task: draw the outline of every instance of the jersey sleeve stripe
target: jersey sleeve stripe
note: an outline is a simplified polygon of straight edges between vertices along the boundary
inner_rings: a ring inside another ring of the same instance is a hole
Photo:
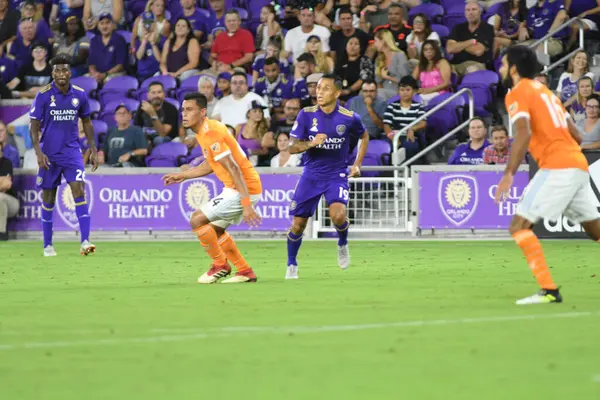
[[[530,120],[530,115],[529,113],[524,111],[521,111],[517,113],[512,117],[510,119],[510,123],[513,124],[519,119],[521,118],[525,118],[528,120]]]
[[[214,157],[214,161],[218,161],[225,157],[229,155],[231,155],[231,151],[229,150],[226,151]]]

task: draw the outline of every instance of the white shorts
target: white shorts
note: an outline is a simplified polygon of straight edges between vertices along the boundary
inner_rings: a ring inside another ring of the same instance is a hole
[[[575,168],[550,170],[542,169],[537,172],[526,188],[518,205],[516,214],[533,223],[537,223],[540,219],[547,218],[554,221],[561,213],[573,222],[579,223],[594,220],[600,217],[597,207],[598,201],[592,190],[588,172]]]
[[[597,23],[589,19],[581,19],[585,26],[586,25],[588,29],[594,31],[598,31],[598,28]]]
[[[202,212],[212,224],[225,229],[230,225],[236,225],[242,222],[243,209],[241,202],[241,197],[238,191],[228,188],[224,188],[222,192],[216,197],[212,199],[200,208]],[[253,206],[260,200],[260,194],[256,195],[251,195],[250,198]]]

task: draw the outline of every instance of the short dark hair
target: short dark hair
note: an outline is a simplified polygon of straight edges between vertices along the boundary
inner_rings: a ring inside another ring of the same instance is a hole
[[[225,12],[225,18],[228,15],[236,15],[240,20],[241,18],[241,16],[238,10],[234,8],[232,8]]]
[[[334,74],[328,73],[329,74],[325,74],[320,78],[323,79],[328,79],[333,80],[335,88],[339,91],[343,89],[343,85],[342,81],[340,77]]]
[[[230,81],[231,83],[231,81],[234,77],[239,76],[243,77],[247,84],[248,80],[248,79],[247,75],[243,72],[239,71],[235,71],[231,76]]]
[[[366,85],[364,84],[372,85],[376,85],[377,87],[377,84],[375,80],[371,79],[366,79],[368,80],[364,80],[361,86]]]
[[[279,62],[277,58],[275,57],[268,57],[270,58],[266,58],[264,63],[265,67],[267,65],[271,65],[275,64],[279,66]]]
[[[124,104],[119,104],[115,109],[115,114],[122,108],[123,108],[130,113],[132,112],[127,108],[128,107]]]
[[[505,133],[508,137],[508,132],[507,128],[503,125],[496,125],[492,127],[491,130],[490,134],[494,134],[492,133],[497,132],[501,131]],[[485,123],[484,124],[485,126]]]
[[[307,62],[311,64],[316,64],[316,61],[314,55],[310,53],[306,52],[304,53],[303,53],[298,57],[297,62]]]
[[[353,14],[351,10],[348,6],[341,6],[339,9],[338,18],[339,18],[344,14],[348,14],[352,16],[353,16]]]
[[[543,69],[539,62],[535,51],[526,46],[520,45],[516,45],[508,48],[504,54],[507,58],[509,68],[514,65],[515,66],[520,77],[528,79],[534,79],[538,73]]]
[[[588,96],[586,100],[588,101],[591,100],[596,100],[600,105],[600,95],[596,94],[597,93],[593,93],[589,96]]]
[[[393,8],[400,8],[404,13],[405,11],[405,10],[404,6],[398,3],[394,2],[392,2],[388,9],[388,11]]]
[[[50,65],[53,67],[57,65],[63,65],[61,64],[71,65],[72,60],[71,56],[65,53],[59,53],[50,61]]]
[[[471,122],[476,121],[481,121],[485,128],[487,129],[487,125],[483,118],[482,118],[478,116],[474,116],[469,122],[468,126],[470,127]]]
[[[152,81],[148,86],[148,91],[150,91],[152,86],[160,86],[163,90],[164,92],[164,86],[162,82],[158,81]]]
[[[207,108],[207,98],[202,94],[198,92],[190,92],[192,93],[187,93],[184,97],[184,101],[195,101],[197,105],[198,105],[200,109],[204,109]]]
[[[399,88],[404,87],[411,87],[412,89],[417,90],[418,88],[418,82],[411,76],[410,75],[406,75],[400,79],[398,86]]]

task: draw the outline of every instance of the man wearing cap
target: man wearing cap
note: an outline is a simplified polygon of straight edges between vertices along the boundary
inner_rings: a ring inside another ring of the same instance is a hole
[[[52,68],[46,60],[47,52],[47,47],[42,43],[38,42],[31,45],[33,62],[30,66],[25,66],[19,70],[19,75],[7,83],[7,87],[13,91],[13,96],[19,98],[34,98],[37,92],[52,81]]]
[[[90,46],[88,62],[89,66],[89,76],[93,77],[99,84],[103,84],[106,80],[116,76],[124,75],[127,58],[127,45],[124,39],[114,31],[114,24],[111,14],[104,13],[99,16],[98,29],[101,35],[97,35],[90,41]]]
[[[222,122],[227,125],[236,126],[245,123],[247,120],[246,114],[253,101],[257,101],[264,106],[266,105],[262,97],[255,93],[249,92],[246,73],[241,72],[235,72],[231,78],[231,88],[232,94],[221,99],[217,103],[213,111],[212,118]],[[268,109],[264,109],[264,114],[265,118],[270,120],[270,114]]]
[[[307,40],[310,36],[315,35],[321,37],[322,46],[322,50],[325,54],[330,51],[329,44],[330,33],[328,29],[314,23],[315,19],[314,11],[311,7],[301,6],[298,18],[301,25],[288,31],[284,40],[284,50],[281,56],[283,58],[288,58],[291,53],[295,64],[300,55],[303,54]]]
[[[292,97],[292,83],[284,75],[280,73],[279,62],[276,57],[270,57],[265,60],[264,70],[265,76],[258,79],[253,91],[263,97],[268,104],[271,112],[275,114],[277,118],[283,117],[283,101]]]
[[[313,106],[317,104],[317,97],[316,90],[319,80],[323,77],[324,73],[313,73],[306,78],[306,90],[307,96],[302,102],[303,109],[305,107]]]
[[[217,77],[217,83],[216,92],[215,92],[218,99],[231,95],[231,73],[227,72],[221,72]],[[212,117],[212,111],[211,114],[207,114]]]
[[[118,125],[110,129],[104,141],[103,147],[103,151],[98,154],[100,164],[110,167],[139,167],[144,166],[143,158],[148,154],[147,143],[142,128],[131,124],[132,115],[125,105],[121,104],[115,109],[115,119]]]

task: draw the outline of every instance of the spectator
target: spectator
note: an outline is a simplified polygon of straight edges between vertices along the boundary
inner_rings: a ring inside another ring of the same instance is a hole
[[[598,31],[600,27],[600,2],[597,0],[567,0],[565,3],[567,13],[571,18],[578,17],[582,19],[584,31]],[[571,32],[567,46],[567,50],[572,50],[578,39],[579,30],[579,26],[576,22],[571,25]]]
[[[346,47],[347,61],[338,66],[335,72],[341,79],[343,87],[341,93],[340,100],[345,102],[350,98],[358,95],[362,86],[363,82],[374,80],[374,67],[372,62],[367,56],[361,56],[359,38],[353,37],[347,41]]]
[[[253,101],[256,101],[266,108],[264,101],[258,94],[248,91],[247,77],[245,73],[241,72],[235,72],[231,78],[231,95],[224,97],[218,101],[213,111],[212,118],[220,121],[227,125],[236,127],[247,122],[247,114]],[[266,119],[270,119],[270,115],[268,109],[264,109],[264,115]]]
[[[390,31],[384,29],[378,31],[375,35],[374,46],[378,53],[375,69],[376,80],[380,89],[380,94],[386,101],[397,94],[398,84],[401,78],[409,74],[410,70],[406,54],[397,47]]]
[[[374,80],[365,80],[362,85],[362,91],[360,95],[352,99],[346,104],[346,108],[358,114],[361,118],[371,139],[383,139],[383,123],[382,116],[384,115],[387,105],[386,101],[382,98],[377,96],[377,86]]]
[[[95,30],[99,24],[102,16],[106,14],[111,15],[111,19],[116,22],[117,25],[122,25],[124,22],[123,0],[84,0],[83,16],[84,26],[86,30]]]
[[[287,58],[291,54],[295,63],[297,63],[299,57],[304,51],[306,44],[308,38],[314,35],[320,37],[322,44],[322,52],[330,52],[329,43],[330,34],[329,30],[324,27],[319,25],[315,25],[315,18],[314,11],[310,8],[302,6],[298,17],[301,25],[288,31],[285,37],[283,58]]]
[[[13,79],[18,76],[18,66],[14,56],[4,53],[0,58],[0,82],[5,85]],[[8,88],[5,89],[10,92]],[[0,98],[2,98],[1,93],[0,94]]]
[[[226,30],[225,25],[225,15],[226,11],[225,6],[225,0],[209,0],[209,7],[210,17],[207,22],[207,35],[208,33],[207,41],[202,45],[202,49],[211,51],[215,39],[218,35]]]
[[[420,13],[415,16],[413,23],[413,31],[406,37],[407,51],[407,55],[410,61],[414,60],[414,65],[418,64],[420,59],[422,47],[426,41],[430,40],[437,42],[437,46],[441,46],[441,40],[437,32],[432,30],[431,22],[425,14]],[[441,50],[440,55],[441,57]]]
[[[217,80],[217,87],[216,94],[218,99],[231,95],[231,74],[228,72],[223,72],[218,75]]]
[[[276,120],[271,123],[270,131],[267,135],[270,133],[270,138],[271,142],[267,142],[263,139],[263,146],[267,143],[266,147],[271,147],[275,146],[275,141],[273,135],[277,136],[278,134],[283,133],[290,133],[295,122],[298,114],[300,110],[300,100],[296,98],[292,98],[285,101],[283,106],[284,114],[284,119]]]
[[[279,168],[296,167],[300,165],[301,159],[300,154],[291,154],[289,151],[289,142],[290,140],[289,133],[282,132],[277,135],[277,148],[279,152],[271,159],[270,164],[271,168]]]
[[[121,35],[114,31],[114,24],[110,14],[103,14],[99,17],[98,26],[100,34],[93,37],[90,43],[89,57],[88,61],[89,67],[89,76],[93,77],[101,85],[112,77],[124,75],[125,71],[125,65],[127,61],[127,45]]]
[[[54,29],[59,26],[65,23],[69,17],[74,17],[81,22],[83,15],[84,0],[51,0],[52,5],[49,20],[50,24]]]
[[[53,47],[53,57],[59,54],[66,54],[70,56],[72,61],[71,67],[72,77],[84,75],[88,71],[87,62],[89,54],[90,41],[86,35],[81,19],[74,15],[66,18],[60,25],[60,33]]]
[[[161,55],[160,69],[162,74],[172,76],[182,81],[200,72],[196,69],[200,58],[200,46],[193,34],[193,29],[190,23],[187,19],[180,17],[176,22],[174,32],[170,39],[166,42]]]
[[[226,12],[225,19],[227,34],[216,36],[211,52],[211,61],[213,70],[217,71],[220,70],[218,63],[223,64],[232,70],[237,67],[244,68],[253,61],[254,45],[254,40],[251,33],[247,30],[240,27],[241,23],[241,19],[239,13],[235,8]]]
[[[510,156],[510,148],[511,144],[508,137],[507,129],[503,125],[498,125],[491,128],[491,136],[492,144],[484,148],[483,155],[483,164],[494,165],[503,164],[507,164]]]
[[[132,38],[136,39],[143,40],[145,33],[151,30],[153,31],[157,38],[160,36],[168,37],[170,33],[170,24],[165,15],[165,0],[149,0],[147,1],[144,13],[136,18],[133,24],[132,34]]]
[[[181,17],[182,17],[188,20],[192,26],[194,35],[200,44],[206,42],[208,34],[209,34],[207,25],[208,23],[203,13],[197,8],[194,0],[180,0],[181,10],[177,15],[172,15],[172,20],[176,20]]]
[[[21,6],[21,20],[31,19],[36,27],[36,35],[34,41],[39,42],[43,42],[54,43],[54,35],[50,29],[50,28],[45,20],[41,18],[36,18],[36,14],[37,8],[35,0],[26,0]],[[19,33],[16,34],[19,36]]]
[[[252,101],[246,114],[246,123],[238,124],[235,129],[237,133],[236,138],[241,147],[248,156],[251,163],[255,166],[259,164],[263,165],[267,160],[263,157],[269,154],[269,149],[262,145],[263,138],[267,132],[269,127],[269,123],[264,113],[268,108],[260,102],[256,101]]]
[[[9,54],[15,57],[16,62],[19,69],[25,68],[31,66],[33,62],[31,54],[32,50],[32,45],[35,39],[36,33],[36,24],[30,19],[26,20],[23,20],[19,25],[20,36],[15,39],[10,46]]]
[[[588,57],[585,50],[579,50],[569,61],[567,71],[561,74],[556,91],[560,98],[566,108],[570,107],[577,99],[578,81],[584,76],[594,79],[594,74],[589,71]]]
[[[283,41],[283,35],[279,24],[274,6],[271,4],[267,4],[261,8],[260,17],[260,22],[261,22],[256,31],[255,47],[260,53],[264,53],[266,51],[271,39],[276,38]]]
[[[257,55],[254,60],[252,66],[252,70],[253,82],[257,82],[258,78],[264,76],[264,64],[266,59],[272,57],[276,58],[279,62],[280,72],[289,77],[290,72],[290,68],[288,60],[281,58],[281,42],[278,36],[273,38],[269,39],[267,47],[265,52]]]
[[[448,61],[443,58],[437,41],[431,40],[427,40],[423,46],[423,50],[420,56],[420,62],[413,72],[413,77],[421,82],[421,87],[418,92],[423,100],[425,106],[432,99],[440,94],[448,92],[451,86],[451,67]]]
[[[141,29],[142,38],[135,36],[134,38],[135,48],[135,54],[137,61],[137,79],[141,82],[160,73],[160,62],[162,58],[162,50],[167,39],[155,30],[159,27],[155,22],[150,24],[144,24]]]
[[[305,50],[307,53],[312,54],[315,59],[315,72],[320,73],[331,73],[334,68],[334,63],[333,59],[323,52],[321,43],[321,39],[317,35],[313,35],[308,38],[306,43]]]
[[[298,16],[299,12],[288,2],[287,3],[284,8],[284,14],[280,24],[282,28],[288,31],[293,29],[299,26],[300,24]]]
[[[292,83],[284,75],[280,73],[279,64],[277,59],[273,57],[265,60],[264,71],[266,76],[259,78],[254,88],[254,92],[260,96],[266,101],[271,112],[275,114],[277,120],[283,113],[283,101],[292,97]]]
[[[315,60],[313,55],[308,53],[304,53],[298,58],[295,69],[295,80],[293,86],[293,98],[299,98],[303,103],[310,100],[310,95],[308,91],[308,84],[306,78],[315,73]]]
[[[15,39],[18,31],[19,21],[20,19],[19,12],[15,10],[9,8],[9,0],[0,0],[0,55],[1,55],[6,45],[7,45]]]
[[[8,241],[7,222],[8,218],[11,218],[17,215],[19,208],[19,202],[14,191],[12,178],[13,176],[13,166],[10,160],[4,156],[4,145],[0,142],[0,241]]]
[[[115,111],[115,119],[118,126],[110,128],[103,144],[103,152],[99,154],[99,160],[101,164],[112,167],[140,167],[144,166],[143,158],[148,154],[147,143],[142,129],[138,126],[131,126],[132,115],[125,105],[119,105]]]
[[[305,107],[317,105],[317,96],[316,91],[317,85],[323,74],[319,73],[313,73],[306,78],[306,90],[308,95],[308,99],[302,103],[302,107]]]
[[[571,103],[569,107],[565,106],[569,111],[574,121],[577,122],[585,118],[586,114],[586,110],[587,100],[593,93],[593,80],[588,76],[584,76],[579,79],[578,84],[578,89],[575,101]]]
[[[21,164],[19,151],[12,145],[8,143],[8,130],[6,124],[2,121],[0,121],[0,144],[3,148],[3,157],[9,160],[14,168],[19,168]]]
[[[13,96],[17,98],[34,98],[38,91],[42,89],[52,81],[52,68],[46,60],[47,53],[47,49],[45,45],[41,43],[34,43],[32,46],[32,55],[33,61],[32,65],[23,67],[19,72],[19,76],[15,78],[6,86],[13,91]]]
[[[527,15],[528,13],[525,0],[508,0],[499,11],[500,12],[493,16],[493,24],[495,32],[495,52],[496,54],[501,50],[509,46],[519,38],[519,31],[526,26]]]
[[[374,34],[383,29],[390,31],[398,48],[404,52],[407,52],[407,43],[406,39],[411,32],[411,27],[406,23],[404,9],[400,4],[392,3],[389,7],[387,12],[388,18],[388,23],[380,25],[375,28],[373,32]]]
[[[456,147],[448,162],[449,165],[479,165],[483,163],[483,151],[490,144],[486,138],[486,127],[484,121],[479,117],[475,117],[470,121],[468,131],[469,137],[469,141]]]
[[[388,12],[390,7],[394,2],[391,0],[374,0],[375,4],[371,4],[364,7],[360,13],[360,29],[366,32],[369,32],[376,27],[384,25],[388,23]]]
[[[399,91],[400,99],[387,105],[383,118],[384,132],[391,141],[397,133],[424,115],[425,111],[420,103],[413,101],[413,98],[417,91],[418,85],[416,80],[410,76],[405,76],[400,80],[399,87]],[[427,126],[426,120],[422,120],[400,136],[400,141],[401,147],[405,148],[407,160],[411,158],[419,152],[425,141],[423,134]]]
[[[339,20],[340,30],[335,31],[331,34],[330,43],[331,50],[330,54],[336,65],[340,65],[347,60],[347,54],[345,53],[348,40],[355,37],[358,39],[360,46],[360,55],[364,55],[369,45],[371,38],[368,34],[353,25],[353,16],[351,10],[348,8],[341,8],[339,11]]]
[[[143,101],[136,113],[134,125],[146,128],[145,131],[148,137],[155,146],[165,142],[168,142],[177,137],[179,131],[178,126],[179,117],[177,109],[171,104],[165,101],[165,95],[164,86],[158,81],[149,84],[148,90],[147,101]]]
[[[347,10],[349,13],[349,17],[351,26],[355,28],[361,32],[365,33],[360,27],[360,16],[361,12],[366,5],[366,0],[350,0],[348,5],[339,7],[335,10],[334,17],[334,25],[339,27],[343,30],[343,24],[341,15]],[[331,43],[333,44],[335,40],[331,39]]]
[[[581,148],[585,150],[600,149],[600,96],[593,94],[587,99],[585,112],[586,118],[578,121],[576,125],[582,136]]]
[[[459,76],[463,76],[468,73],[486,69],[486,64],[492,62],[492,54],[495,34],[492,26],[481,20],[481,9],[478,3],[473,0],[468,0],[465,6],[465,14],[467,22],[456,25],[452,30],[446,48],[448,53],[454,55],[451,61],[454,70]]]
[[[519,41],[523,41],[523,45],[529,46],[562,24],[568,19],[563,0],[558,0],[551,2],[544,0],[538,0],[536,4],[529,9],[526,26],[520,28],[519,35]],[[570,33],[567,27],[556,34],[547,41],[548,55],[552,57],[563,53],[563,45],[562,41]],[[544,43],[537,48],[539,54],[543,54]]]
[[[198,92],[204,95],[207,99],[207,111],[206,115],[210,118],[212,115],[215,106],[218,101],[215,95],[215,85],[214,80],[207,76],[201,76],[198,81]],[[179,133],[179,141],[185,143],[188,147],[192,147],[196,145],[195,137],[196,133],[190,128],[186,129],[180,124]],[[192,141],[187,141],[186,139],[190,137],[195,139]]]
[[[548,88],[549,88],[549,80],[548,75],[547,75],[543,73],[539,73],[535,78],[535,80],[541,83]]]

